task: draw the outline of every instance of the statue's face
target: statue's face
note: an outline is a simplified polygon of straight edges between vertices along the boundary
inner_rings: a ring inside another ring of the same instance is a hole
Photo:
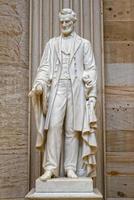
[[[70,35],[74,28],[74,24],[72,20],[68,18],[64,17],[66,18],[62,18],[64,19],[60,20],[60,24],[61,32],[64,36],[66,36]]]

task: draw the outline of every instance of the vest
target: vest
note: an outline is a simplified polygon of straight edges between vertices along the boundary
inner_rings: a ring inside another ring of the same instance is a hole
[[[71,53],[66,53],[62,51],[61,54],[62,52],[62,69],[60,79],[65,80],[69,80],[70,79],[69,68],[70,54]]]

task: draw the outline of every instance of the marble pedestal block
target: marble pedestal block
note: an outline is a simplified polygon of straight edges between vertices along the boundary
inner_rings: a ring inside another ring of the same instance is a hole
[[[102,200],[102,196],[100,192],[96,189],[93,189],[93,183],[92,179],[88,178],[68,179],[70,178],[54,178],[56,179],[51,179],[46,181],[42,181],[39,179],[36,180],[35,189],[33,189],[26,195],[26,199],[30,199],[37,200],[42,199],[46,200],[55,199],[53,200],[64,199],[71,200],[76,199],[87,200],[85,199],[98,200]]]
[[[70,178],[54,178],[46,181],[42,181],[38,178],[36,181],[35,190],[38,193],[63,193],[61,192],[68,193],[72,193],[77,192],[75,193],[92,192],[93,190],[93,180],[90,178],[78,178],[74,179]]]

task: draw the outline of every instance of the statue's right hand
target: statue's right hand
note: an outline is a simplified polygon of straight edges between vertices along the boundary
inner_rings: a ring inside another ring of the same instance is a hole
[[[41,95],[43,93],[43,89],[41,84],[37,84],[34,88],[33,87],[31,91],[30,91],[28,96],[31,97],[34,95],[32,94]]]
[[[35,86],[34,90],[37,95],[41,95],[43,91],[42,85],[40,84],[39,84]]]

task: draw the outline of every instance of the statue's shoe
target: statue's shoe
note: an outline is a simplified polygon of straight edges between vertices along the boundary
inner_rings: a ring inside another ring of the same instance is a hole
[[[70,178],[78,178],[78,177],[73,170],[67,170],[67,177]]]
[[[49,170],[45,171],[45,172],[40,178],[40,180],[45,181],[52,178],[53,174],[51,170]]]

